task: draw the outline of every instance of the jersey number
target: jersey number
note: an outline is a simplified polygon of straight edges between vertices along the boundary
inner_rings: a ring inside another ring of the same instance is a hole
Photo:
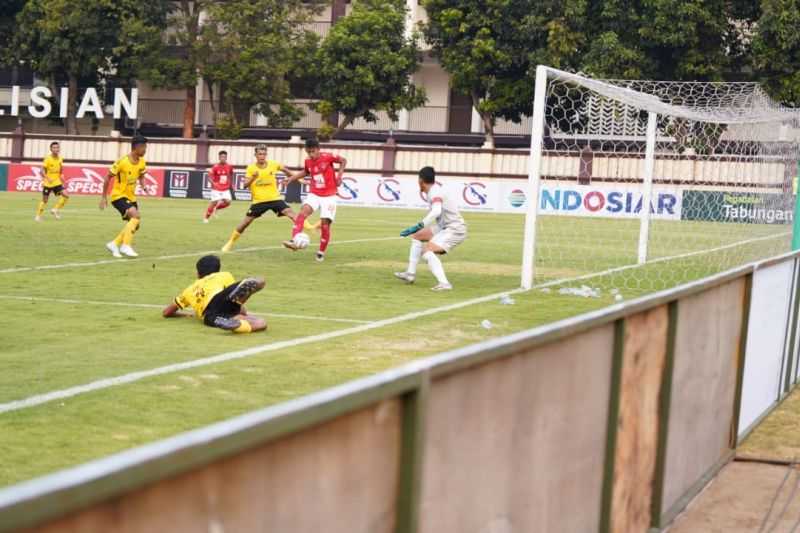
[[[228,178],[226,174],[223,174],[219,176],[219,183],[222,185],[226,185],[228,180]]]
[[[319,188],[324,188],[325,186],[325,179],[323,175],[314,175],[312,179],[313,179],[315,186]]]

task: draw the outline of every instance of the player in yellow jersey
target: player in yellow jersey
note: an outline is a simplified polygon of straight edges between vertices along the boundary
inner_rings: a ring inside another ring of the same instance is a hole
[[[227,242],[222,248],[222,252],[229,252],[234,244],[245,230],[255,219],[261,217],[266,211],[273,211],[278,217],[285,216],[294,222],[295,214],[289,205],[285,202],[278,189],[277,173],[282,172],[286,175],[290,175],[291,171],[284,165],[274,160],[267,160],[267,149],[265,145],[259,145],[255,147],[256,162],[247,166],[246,173],[246,179],[245,186],[250,188],[252,198],[250,207],[241,223],[236,228]]]
[[[141,216],[135,193],[137,182],[148,176],[144,157],[147,146],[147,141],[143,136],[135,135],[131,143],[131,152],[113,164],[110,168],[104,184],[100,205],[101,210],[105,208],[108,202],[107,198],[109,183],[113,181],[113,187],[111,191],[111,203],[121,215],[126,224],[115,239],[106,244],[107,249],[111,252],[114,257],[122,257],[122,254],[131,257],[139,256],[132,247],[133,235],[139,229]]]
[[[163,317],[185,316],[180,309],[193,308],[195,316],[203,321],[205,325],[239,333],[247,333],[267,329],[266,320],[247,313],[244,304],[250,296],[264,288],[265,282],[260,278],[248,278],[237,282],[229,272],[220,272],[221,262],[217,256],[208,255],[199,259],[196,265],[197,280],[181,292],[162,312]]]
[[[64,189],[63,170],[63,159],[60,155],[60,146],[58,142],[52,142],[50,145],[50,153],[43,159],[42,170],[43,179],[42,200],[38,203],[35,219],[37,222],[41,221],[41,216],[44,211],[49,199],[49,195],[52,193],[59,197],[59,198],[51,212],[57,220],[60,218],[60,209],[65,205],[69,198]]]

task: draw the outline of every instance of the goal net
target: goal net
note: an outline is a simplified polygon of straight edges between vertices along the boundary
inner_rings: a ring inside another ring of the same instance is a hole
[[[657,290],[790,250],[794,207],[792,185],[798,169],[798,112],[777,105],[754,83],[729,83],[598,80],[541,66],[537,70],[529,176],[529,202],[526,219],[522,285],[526,288],[554,285],[623,291],[629,295]]]

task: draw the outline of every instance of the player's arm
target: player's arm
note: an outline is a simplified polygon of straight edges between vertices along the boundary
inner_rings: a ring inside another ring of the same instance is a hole
[[[337,186],[341,185],[343,178],[343,174],[346,167],[347,162],[346,158],[337,155],[338,159],[338,169],[336,177],[336,182]]]
[[[441,215],[443,207],[442,200],[441,198],[433,198],[431,207],[429,211],[422,221],[403,230],[400,234],[402,237],[406,237],[419,231],[430,225]]]
[[[113,166],[106,175],[101,194],[101,198],[99,206],[101,210],[105,208],[107,204],[107,196],[110,184],[112,180],[116,178],[116,174],[114,174],[114,167]]]
[[[184,300],[182,305],[181,301],[183,298],[183,293],[177,297],[168,305],[162,310],[162,316],[165,318],[186,316],[190,316],[188,314],[180,311],[189,303]]]
[[[287,180],[286,185],[294,181],[300,180],[304,178],[308,175],[308,171],[305,167],[297,171],[291,171],[288,167],[282,166],[281,170],[287,175]]]
[[[258,172],[253,172],[251,175],[248,170],[245,176],[246,180],[243,186],[244,189],[249,188],[252,183],[256,180],[258,176]]]

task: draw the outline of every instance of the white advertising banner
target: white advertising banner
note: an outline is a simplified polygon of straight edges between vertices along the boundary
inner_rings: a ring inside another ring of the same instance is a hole
[[[786,261],[766,268],[756,270],[753,275],[752,294],[748,328],[739,423],[739,435],[743,434],[777,401],[782,389],[785,368],[784,357],[785,342],[787,337],[794,261]]]
[[[544,183],[540,196],[540,213],[558,215],[638,218],[642,207],[641,187],[609,184],[583,185]],[[509,213],[525,213],[529,200],[526,180],[516,179],[480,179],[444,177],[437,180],[457,199],[462,210]],[[373,207],[402,208],[426,208],[426,203],[419,191],[417,179],[413,176],[389,177],[349,175],[345,177],[338,193],[340,204]],[[665,219],[681,219],[682,192],[676,188],[655,186],[650,208],[654,218]]]

